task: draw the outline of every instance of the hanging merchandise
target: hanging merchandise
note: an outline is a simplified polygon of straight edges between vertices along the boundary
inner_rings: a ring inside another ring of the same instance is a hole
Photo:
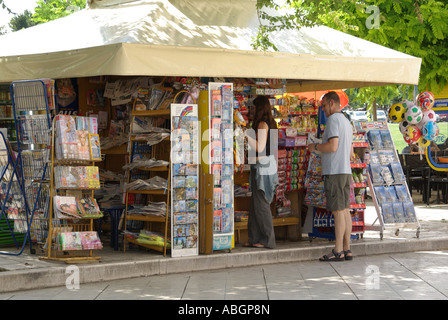
[[[391,106],[388,112],[388,116],[391,121],[396,123],[400,122],[404,120],[405,116],[406,107],[401,103],[396,103]]]
[[[198,204],[199,184],[199,157],[200,153],[199,142],[198,107],[196,104],[171,104],[171,126],[172,130],[171,137],[171,191],[172,195],[171,200],[171,245],[172,243],[171,253],[172,257],[189,256],[198,255],[198,236],[199,232],[198,217],[199,208]]]
[[[411,124],[415,124],[419,123],[422,119],[423,118],[423,114],[421,108],[416,105],[412,105],[408,107],[407,107],[405,111],[405,120],[409,122]]]
[[[399,129],[406,143],[410,144],[416,144],[421,150],[428,146],[430,142],[435,140],[438,135],[438,127],[436,123],[437,117],[436,113],[431,109],[434,105],[434,95],[430,92],[426,91],[419,94],[416,98],[416,103],[406,100],[392,105],[388,112],[389,119],[393,122],[399,123]]]
[[[423,91],[425,92],[421,92],[416,98],[417,105],[423,110],[421,111],[429,110],[433,107],[435,102],[435,98],[433,93],[428,91]]]

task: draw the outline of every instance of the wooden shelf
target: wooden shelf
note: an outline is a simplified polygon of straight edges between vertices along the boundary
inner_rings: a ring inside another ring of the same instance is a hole
[[[68,264],[75,263],[98,263],[101,258],[102,257],[96,256],[79,256],[61,255],[57,255],[49,257],[45,256],[40,256],[39,259],[44,260],[62,261]]]
[[[126,192],[130,194],[141,194],[158,195],[166,195],[169,190],[159,189],[155,190],[127,190]]]
[[[168,231],[169,211],[165,217],[137,214],[129,214],[128,212],[129,194],[156,195],[165,196],[167,205],[169,207],[170,199],[169,181],[170,177],[169,173],[170,169],[169,166],[159,166],[147,168],[143,166],[141,167],[136,167],[135,170],[139,170],[153,172],[168,172],[168,179],[166,188],[150,190],[126,190],[124,221],[126,231],[126,221],[132,221],[153,222],[164,223],[164,237],[167,239],[168,235]],[[133,120],[136,117],[160,117],[169,119],[171,115],[171,109],[153,110],[135,110],[136,104],[134,101],[133,109],[130,115],[131,119],[131,128],[130,132],[133,132]],[[163,246],[150,245],[140,242],[134,239],[125,237],[124,242],[123,251],[126,252],[126,243],[129,242],[143,247],[162,252],[165,257],[167,249],[167,240]],[[144,137],[138,138],[136,137],[140,134],[132,133],[129,140],[131,144],[132,148],[129,148],[129,160],[132,164],[135,143],[144,143],[148,141]],[[157,143],[151,147],[151,153],[153,157],[158,152]],[[128,168],[126,171],[127,179],[128,184],[132,180],[130,173],[132,170]],[[170,134],[159,142],[170,142]],[[144,229],[153,227],[145,223]],[[149,197],[142,197],[145,202],[149,201]],[[162,150],[167,146],[164,143]],[[145,153],[149,154],[149,150]]]
[[[131,243],[144,247],[150,249],[158,251],[163,253],[165,249],[163,246],[160,246],[150,245],[139,242],[136,240],[128,238],[126,238],[125,241]],[[166,250],[170,250],[170,248],[168,247],[166,247]]]
[[[134,169],[145,171],[167,171],[169,170],[167,166],[158,166],[154,167],[148,168],[142,167],[138,167]]]
[[[127,216],[127,220],[141,221],[152,222],[165,222],[167,218],[163,217],[157,216],[143,215],[133,214],[128,214]]]
[[[299,223],[299,218],[297,217],[280,217],[278,218],[273,218],[273,223],[274,227],[280,226],[295,225]],[[237,230],[243,230],[247,229],[247,221],[243,221],[239,222],[235,222],[234,225],[234,229]]]
[[[149,110],[133,111],[131,112],[131,116],[148,116],[155,117],[157,116],[162,117],[169,117],[170,115],[170,109],[165,109],[161,110]]]
[[[132,136],[130,140],[133,142],[145,142],[148,141],[143,138],[139,138],[141,139],[135,137],[135,133],[134,136]],[[170,136],[168,136],[164,138],[161,142],[166,141],[170,141]]]

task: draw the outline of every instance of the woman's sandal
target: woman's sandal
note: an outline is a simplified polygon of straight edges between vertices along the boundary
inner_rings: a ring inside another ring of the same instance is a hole
[[[348,251],[344,251],[344,254],[345,260],[353,260],[353,256],[351,250],[346,250]],[[351,255],[348,255],[349,254]]]
[[[344,261],[345,259],[344,251],[338,252],[337,252],[333,249],[331,254],[327,255],[325,255],[318,260],[322,261]]]

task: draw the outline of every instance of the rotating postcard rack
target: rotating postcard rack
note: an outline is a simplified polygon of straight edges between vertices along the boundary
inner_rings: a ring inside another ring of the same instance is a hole
[[[47,213],[47,194],[49,173],[47,169],[50,143],[51,122],[50,117],[50,109],[55,107],[52,89],[55,83],[51,80],[12,81],[11,88],[11,94],[14,118],[17,134],[17,154],[15,162],[10,151],[7,155],[8,161],[2,172],[2,179],[9,180],[4,189],[2,184],[2,191],[5,191],[0,219],[7,214],[8,228],[12,231],[10,221],[14,220],[14,232],[25,233],[22,249],[17,253],[8,253],[15,256],[21,254],[27,241],[29,242],[31,254],[36,252],[32,247],[32,241],[39,241],[44,234],[34,227],[44,220]],[[13,166],[12,171],[6,168]],[[33,220],[36,216],[39,222]]]

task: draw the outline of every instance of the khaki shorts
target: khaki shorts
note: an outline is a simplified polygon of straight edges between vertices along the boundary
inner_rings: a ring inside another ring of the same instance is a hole
[[[326,206],[328,211],[340,211],[349,208],[350,202],[350,192],[351,174],[337,174],[335,175],[328,175],[324,176],[324,182],[325,192],[327,204]]]

